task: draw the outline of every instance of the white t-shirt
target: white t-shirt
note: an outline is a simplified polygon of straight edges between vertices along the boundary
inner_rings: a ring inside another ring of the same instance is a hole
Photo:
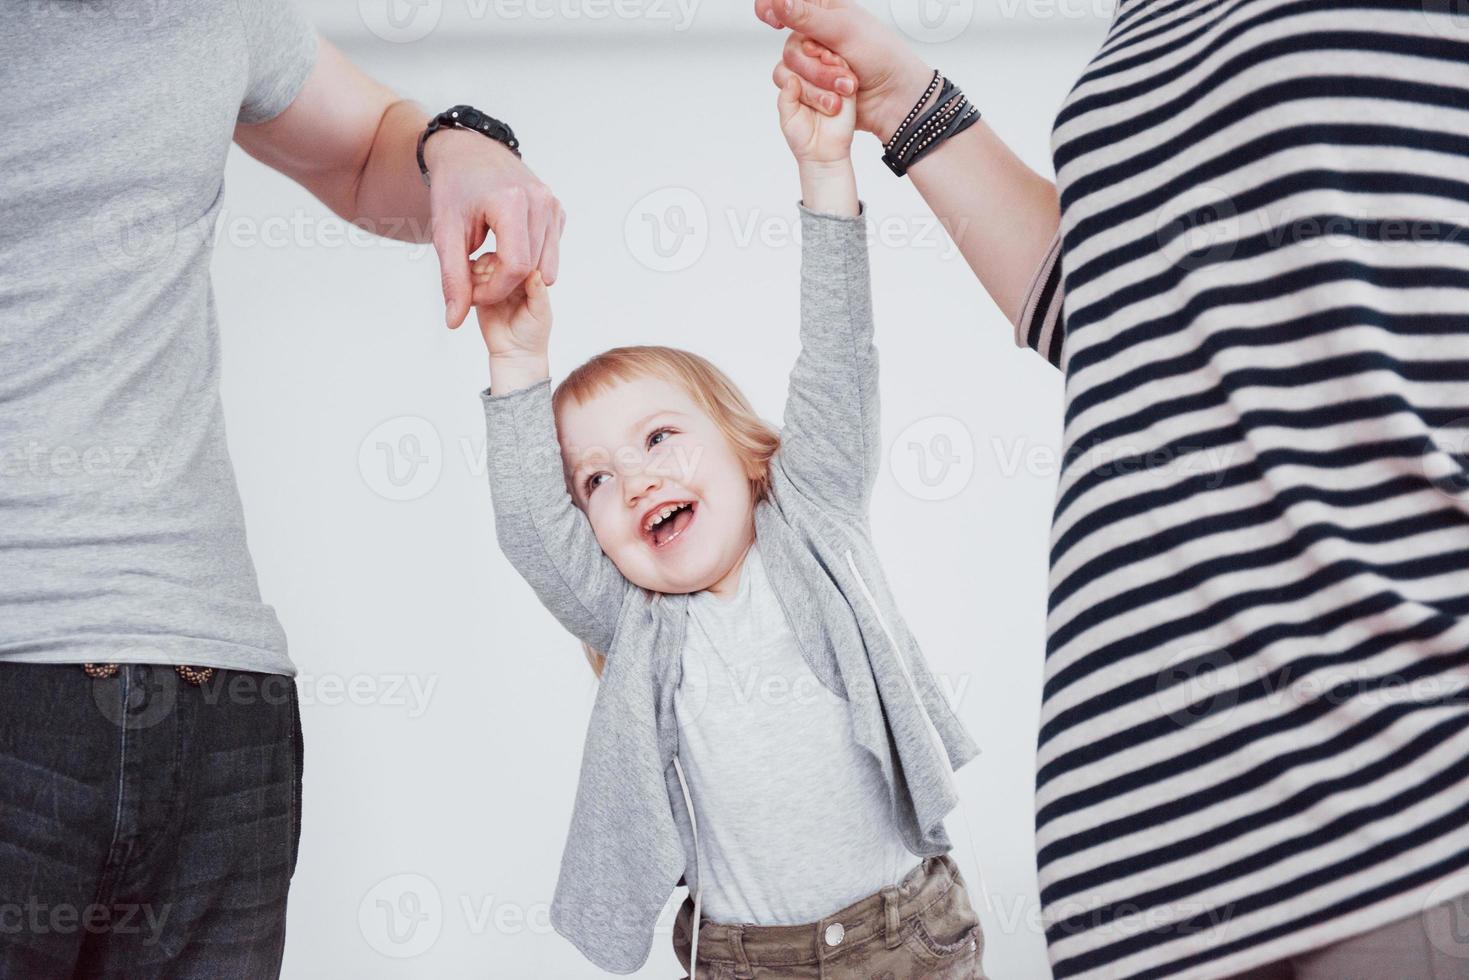
[[[876,761],[854,741],[846,702],[823,686],[806,664],[755,547],[751,546],[735,597],[725,600],[707,592],[691,595],[682,680],[674,698],[681,734],[680,759],[697,819],[702,903],[705,916],[714,922],[783,925],[813,922],[902,879],[920,861],[902,843]]]

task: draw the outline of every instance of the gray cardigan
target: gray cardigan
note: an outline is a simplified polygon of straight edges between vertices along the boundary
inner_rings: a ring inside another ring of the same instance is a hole
[[[904,842],[918,856],[939,855],[951,847],[941,820],[958,802],[951,773],[978,752],[940,689],[895,605],[870,538],[867,507],[882,458],[878,411],[878,358],[874,345],[864,219],[821,214],[802,207],[801,351],[791,375],[780,449],[771,464],[771,495],[755,509],[756,534],[769,575],[806,660],[820,682],[850,702],[854,736],[879,765]],[[552,925],[598,966],[618,974],[641,968],[650,950],[656,919],[681,876],[698,889],[694,832],[674,762],[680,744],[672,698],[680,678],[687,596],[648,593],[628,582],[599,548],[589,524],[567,492],[555,430],[549,380],[505,395],[485,394],[488,467],[498,538],[504,553],[566,629],[608,656],[584,745],[579,785],[550,914]]]

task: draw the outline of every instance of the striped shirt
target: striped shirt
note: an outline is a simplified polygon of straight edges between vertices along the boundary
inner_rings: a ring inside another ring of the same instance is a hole
[[[1469,19],[1446,0],[1123,0],[1104,41],[1063,104],[1051,133],[1062,226],[1029,290],[1016,337],[1060,368],[1066,376],[1065,455],[1054,508],[1047,656],[1037,778],[1038,868],[1050,956],[1056,978],[1221,977],[1344,939],[1469,892],[1469,263]]]

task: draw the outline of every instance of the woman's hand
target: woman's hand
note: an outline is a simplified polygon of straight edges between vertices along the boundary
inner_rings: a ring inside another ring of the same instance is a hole
[[[547,352],[552,321],[549,291],[538,269],[533,271],[503,299],[490,304],[476,304],[475,310],[481,332],[489,352],[492,393],[502,394],[528,386],[549,377]],[[474,261],[470,272],[477,295],[481,286],[493,281],[500,258],[494,253],[486,253]]]
[[[856,96],[856,127],[875,134],[881,141],[887,141],[928,86],[933,70],[896,34],[852,0],[755,0],[756,16],[774,28],[789,29],[781,63],[776,67],[772,80],[782,88],[792,76],[799,81],[801,102],[830,116],[838,112],[838,96]]]

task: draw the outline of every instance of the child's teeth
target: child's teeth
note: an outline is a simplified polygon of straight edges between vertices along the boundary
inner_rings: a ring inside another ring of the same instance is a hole
[[[646,530],[650,530],[660,524],[672,514],[682,509],[684,505],[680,504],[667,507],[652,517],[646,526]]]

